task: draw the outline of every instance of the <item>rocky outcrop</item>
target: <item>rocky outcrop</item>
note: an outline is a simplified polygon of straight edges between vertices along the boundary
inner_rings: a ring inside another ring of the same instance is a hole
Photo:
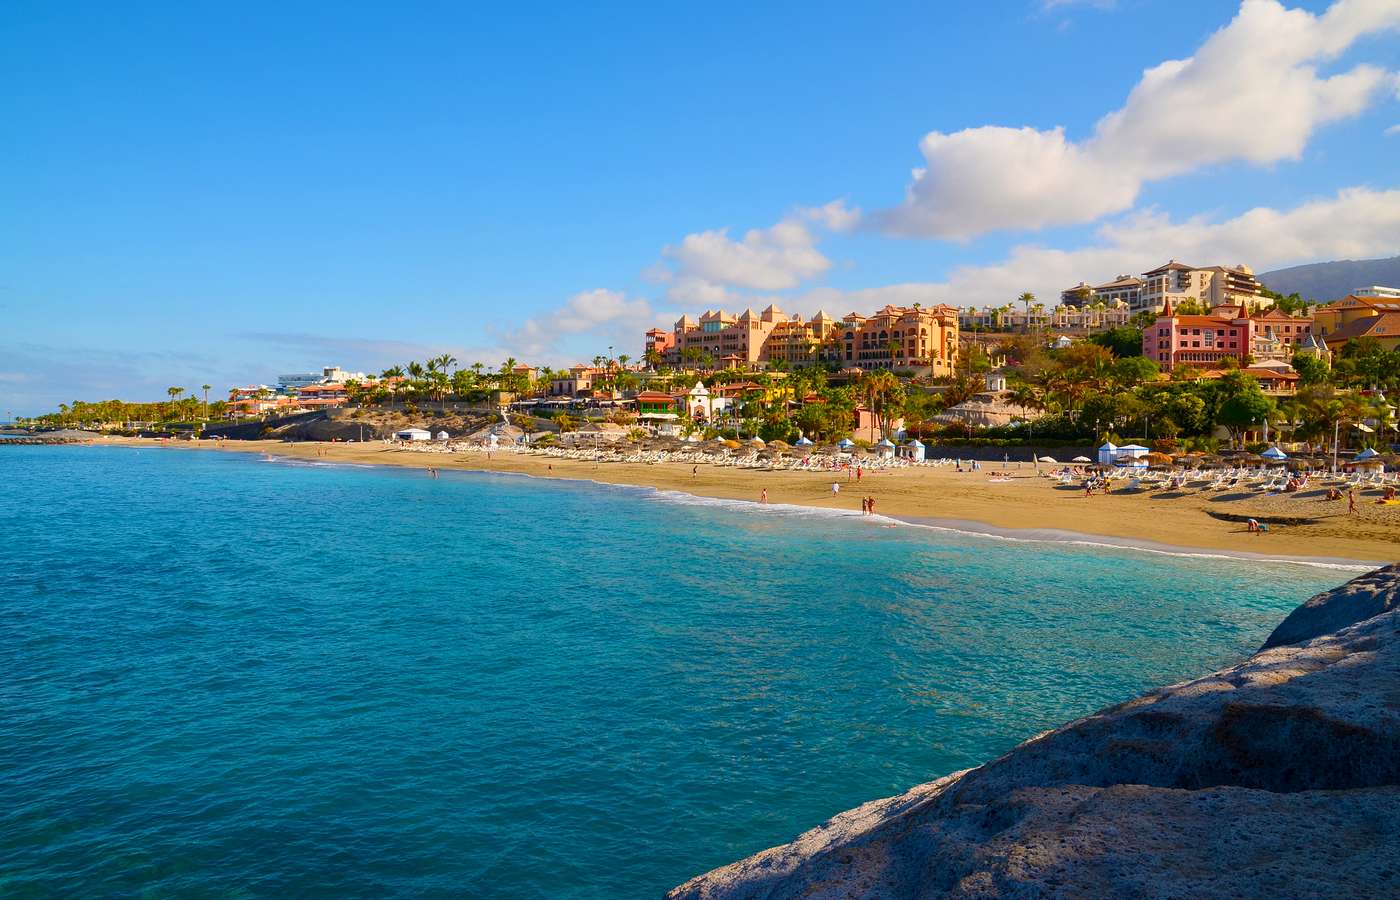
[[[1265,642],[1263,649],[1304,642],[1323,635],[1337,632],[1348,626],[1393,610],[1400,601],[1400,563],[1375,570],[1352,581],[1340,588],[1319,594],[1296,609],[1280,624]]]
[[[1037,737],[988,764],[849,811],[789,843],[698,877],[671,891],[673,898],[995,897],[1086,896],[1175,897],[1400,896],[1400,655],[1400,566],[1393,565],[1314,598],[1289,616],[1255,657],[1197,680],[1159,689]]]

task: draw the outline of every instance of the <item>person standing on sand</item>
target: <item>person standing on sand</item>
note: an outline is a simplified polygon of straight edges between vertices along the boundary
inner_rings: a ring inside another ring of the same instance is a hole
[[[768,501],[768,493],[766,488],[762,488],[760,496],[760,504],[766,504]]]
[[[863,467],[858,465],[855,471],[855,479],[858,484],[861,480],[863,472]]]
[[[872,516],[875,515],[875,498],[872,496],[867,498],[866,502],[867,514]]]
[[[833,497],[837,496],[840,490],[840,486],[839,481],[833,481],[831,488],[831,493]]]
[[[1353,488],[1348,491],[1348,515],[1354,515],[1356,512],[1356,490]]]
[[[698,465],[692,466],[692,478],[696,477],[698,473]]]

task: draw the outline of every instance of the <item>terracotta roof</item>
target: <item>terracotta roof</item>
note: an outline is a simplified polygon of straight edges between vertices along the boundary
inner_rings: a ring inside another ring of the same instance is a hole
[[[1324,340],[1329,344],[1342,343],[1349,339],[1366,336],[1400,336],[1400,312],[1384,312],[1379,315],[1362,318],[1347,324],[1324,336]]]
[[[1193,267],[1172,260],[1165,264],[1149,271],[1143,275],[1149,275],[1176,270],[1191,270]]]
[[[1141,279],[1134,277],[1127,277],[1093,287],[1096,290],[1101,290],[1125,287],[1141,287],[1144,283]]]

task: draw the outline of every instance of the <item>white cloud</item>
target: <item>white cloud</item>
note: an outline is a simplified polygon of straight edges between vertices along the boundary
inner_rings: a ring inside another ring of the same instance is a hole
[[[1121,273],[1140,273],[1173,257],[1193,265],[1250,265],[1257,271],[1321,260],[1391,255],[1400,244],[1400,190],[1378,191],[1354,187],[1329,198],[1311,201],[1287,210],[1259,207],[1222,222],[1199,217],[1177,222],[1153,210],[1135,214],[1100,227],[1098,244],[1069,250],[1027,245],[1014,248],[1008,258],[996,264],[957,267],[944,282],[913,283],[849,292],[823,288],[808,292],[790,302],[794,310],[808,312],[822,306],[836,315],[849,309],[866,310],[886,303],[945,303],[966,307],[1001,306],[1028,289],[1049,306],[1058,301],[1060,290],[1084,280],[1099,284]]]
[[[634,348],[640,346],[642,332],[657,322],[658,314],[645,298],[629,298],[621,292],[599,288],[574,294],[560,307],[526,320],[519,329],[503,337],[503,343],[514,351],[515,355],[533,362],[560,364],[571,361],[563,345],[569,337],[587,336],[593,344],[600,346],[610,343],[636,356]]]
[[[964,239],[993,230],[1088,222],[1130,208],[1145,182],[1183,174],[1212,164],[1240,160],[1258,165],[1299,158],[1313,132],[1322,125],[1358,114],[1395,76],[1371,65],[1359,65],[1333,76],[1319,76],[1317,67],[1337,57],[1363,35],[1400,27],[1400,4],[1392,0],[1338,0],[1322,16],[1284,7],[1275,0],[1243,0],[1237,18],[1211,36],[1189,59],[1166,61],[1146,71],[1121,108],[1101,118],[1088,140],[1069,141],[1061,127],[1047,130],[985,126],[947,134],[932,131],[919,142],[926,166],[915,170],[902,205],[871,216],[874,224],[899,235]]]
[[[1383,133],[1387,136],[1395,136],[1400,135],[1400,124],[1396,124],[1385,129]]]
[[[859,209],[848,207],[843,199],[838,199],[818,207],[800,209],[799,214],[806,219],[818,223],[830,231],[841,233],[854,230],[860,223],[863,214]]]
[[[679,244],[665,247],[662,255],[675,262],[679,276],[691,276],[713,283],[762,290],[779,290],[795,287],[803,280],[822,274],[830,267],[830,262],[816,247],[816,238],[808,227],[796,218],[788,218],[769,228],[748,230],[740,240],[730,239],[727,228],[688,234]]]

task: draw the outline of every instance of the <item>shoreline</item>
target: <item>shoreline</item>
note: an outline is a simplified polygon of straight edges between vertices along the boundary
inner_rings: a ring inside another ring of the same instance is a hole
[[[606,462],[558,459],[505,452],[445,453],[403,449],[393,445],[279,441],[173,442],[135,438],[104,438],[93,445],[258,453],[285,459],[521,475],[671,491],[706,499],[756,503],[765,489],[772,504],[858,513],[860,494],[875,497],[877,514],[910,526],[938,528],[1010,540],[1093,545],[1178,555],[1203,555],[1338,567],[1373,567],[1400,556],[1400,528],[1386,517],[1400,512],[1393,508],[1367,512],[1374,518],[1324,517],[1317,525],[1277,528],[1266,535],[1249,534],[1244,526],[1211,518],[1206,509],[1229,498],[1187,493],[1170,496],[1122,493],[1084,498],[1079,491],[1061,489],[1023,465],[1008,481],[987,482],[984,473],[958,473],[946,468],[917,467],[869,472],[858,482],[830,471],[777,471],[699,466],[692,475],[690,464]],[[830,494],[832,479],[840,481],[841,494]]]

